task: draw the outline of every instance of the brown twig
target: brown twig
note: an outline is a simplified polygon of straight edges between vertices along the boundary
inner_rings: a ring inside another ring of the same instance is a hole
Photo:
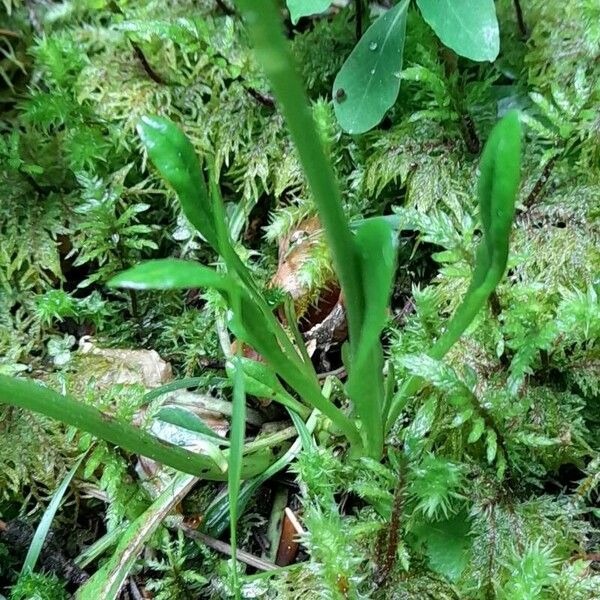
[[[146,57],[141,49],[135,42],[131,41],[131,44],[136,55],[136,56],[142,65],[147,75],[156,83],[161,85],[165,85],[166,81],[155,71],[149,63]]]
[[[259,91],[252,87],[245,87],[246,91],[248,92],[250,96],[256,100],[261,104],[269,108],[275,108],[275,99],[273,96],[259,92]]]
[[[529,208],[537,202],[541,193],[547,182],[558,157],[554,156],[546,163],[540,176],[523,204],[525,208]]]
[[[201,542],[212,549],[232,557],[232,549],[231,545],[200,532],[196,531],[185,525],[180,525],[179,528],[183,531],[185,535],[193,539]],[[255,556],[245,551],[238,549],[236,553],[237,559],[259,570],[266,571],[274,570],[278,568],[275,564]]]
[[[394,566],[396,559],[401,526],[401,519],[404,507],[405,493],[405,485],[404,474],[401,470],[399,474],[398,482],[395,490],[390,521],[378,543],[380,553],[378,569],[376,575],[376,581],[378,585],[382,585]],[[387,539],[385,535],[387,532]]]

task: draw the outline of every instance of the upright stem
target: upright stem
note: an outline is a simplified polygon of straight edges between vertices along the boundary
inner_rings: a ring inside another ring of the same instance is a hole
[[[363,19],[365,8],[363,0],[355,0],[355,13],[356,35],[356,41],[358,42],[362,36],[363,30]]]
[[[520,34],[523,39],[527,39],[527,28],[525,24],[522,9],[520,4],[520,0],[513,0],[514,5]]]

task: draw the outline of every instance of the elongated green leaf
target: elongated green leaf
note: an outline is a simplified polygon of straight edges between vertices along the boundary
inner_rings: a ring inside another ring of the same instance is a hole
[[[266,364],[243,357],[238,357],[235,362],[229,361],[226,365],[226,370],[231,379],[234,380],[237,367],[241,368],[243,373],[245,389],[247,393],[260,398],[261,397],[273,399],[297,413],[306,417],[310,413],[309,409],[300,403],[286,391],[271,368]]]
[[[238,577],[238,568],[236,555],[237,549],[237,543],[238,499],[241,481],[241,470],[244,446],[246,398],[244,384],[244,372],[237,356],[234,361],[233,402],[233,412],[230,437],[231,441],[231,449],[229,457],[229,474],[228,481],[230,528],[230,542],[232,551],[234,590],[236,599],[240,597],[240,591]]]
[[[352,356],[347,389],[363,425],[363,437],[370,456],[377,459],[381,456],[383,445],[383,409],[385,401],[385,395],[383,379],[383,352],[380,341],[380,335],[388,317],[387,310],[392,289],[396,263],[396,248],[393,231],[389,223],[382,219],[371,219],[363,223],[356,233],[356,242],[361,262],[362,283],[365,312],[360,337],[352,346]]]
[[[481,158],[478,191],[479,206],[483,235],[476,254],[476,262],[471,283],[461,304],[442,335],[429,353],[433,358],[440,359],[461,336],[483,306],[500,281],[506,269],[508,255],[510,234],[515,210],[515,202],[520,180],[521,133],[518,112],[510,112],[494,127],[486,144]]]
[[[211,480],[223,481],[226,477],[216,466],[211,458],[191,452],[158,439],[144,431],[101,412],[93,407],[57,393],[50,389],[29,381],[0,375],[0,402],[34,411],[40,413],[87,432],[131,452],[142,455],[183,472]],[[276,458],[269,452],[257,452],[247,457],[244,466],[244,477],[250,477],[265,470]]]
[[[331,0],[287,0],[287,5],[290,12],[290,17],[293,24],[297,24],[298,20],[302,17],[322,13],[331,5]]]
[[[182,131],[169,119],[156,116],[144,116],[138,125],[137,130],[151,160],[162,176],[176,192],[181,203],[185,215],[195,228],[200,232],[213,248],[217,249],[217,241],[209,197],[206,182],[192,144]]]
[[[221,437],[202,421],[202,419],[190,411],[179,407],[171,407],[167,406],[160,409],[156,415],[157,419],[165,422],[203,435],[222,445],[229,445],[228,441]]]
[[[360,269],[351,233],[342,206],[340,190],[335,178],[331,163],[325,152],[309,108],[306,94],[292,57],[289,46],[283,34],[278,10],[273,0],[236,0],[244,17],[255,48],[257,57],[268,78],[286,121],[293,141],[296,147],[324,228],[328,245],[331,250],[335,269],[343,288],[349,320],[350,336],[358,337],[361,323],[362,307],[362,296],[360,284]]]
[[[183,289],[209,287],[228,292],[233,287],[230,279],[214,270],[194,262],[175,259],[159,259],[145,262],[115,276],[106,284],[112,287],[117,287],[142,290],[153,289]]]
[[[335,80],[333,88],[334,108],[338,121],[343,129],[352,135],[365,132],[377,125],[397,99],[400,87],[400,75],[402,67],[407,15],[409,0],[402,1],[382,15],[369,27],[346,60]]]
[[[54,494],[34,534],[21,570],[22,575],[34,569],[44,544],[52,522],[68,487],[83,459],[85,455],[84,453],[76,462],[63,479],[59,487]]]
[[[120,590],[144,545],[161,524],[165,518],[186,495],[197,481],[196,477],[185,474],[180,474],[175,476],[172,482],[147,510],[130,525],[120,539],[119,543],[112,556],[78,591],[75,596],[77,600],[114,600],[118,595]]]
[[[429,24],[443,43],[460,55],[475,61],[493,61],[497,58],[499,51],[499,30],[495,7],[494,0],[417,0],[417,4],[425,21]]]
[[[439,361],[462,335],[485,304],[503,276],[507,263],[510,234],[515,208],[515,202],[520,179],[521,131],[518,113],[513,110],[495,125],[485,146],[481,159],[478,191],[480,214],[483,232],[483,237],[477,249],[475,267],[472,279],[464,298],[444,332],[436,342],[427,355]],[[406,380],[391,406],[387,418],[387,429],[391,427],[399,415],[408,398],[418,392],[422,384],[422,379],[418,377],[411,377]]]

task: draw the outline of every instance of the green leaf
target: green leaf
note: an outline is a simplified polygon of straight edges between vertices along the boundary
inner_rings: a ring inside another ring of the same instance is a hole
[[[443,43],[460,55],[475,61],[493,61],[497,58],[499,51],[499,29],[496,14],[494,0],[417,0],[417,4],[425,21],[429,24]]]
[[[486,435],[486,456],[489,464],[493,462],[497,454],[498,445],[496,432],[494,430],[488,429]]]
[[[515,208],[515,203],[520,179],[521,131],[518,113],[513,110],[495,125],[485,146],[480,163],[480,176],[478,190],[480,214],[483,232],[483,238],[478,247],[476,257],[476,263],[471,282],[463,300],[443,333],[428,353],[431,358],[440,360],[460,338],[483,307],[503,276],[507,263],[510,235]],[[395,397],[387,416],[387,429],[391,427],[399,415],[408,398],[417,393],[422,385],[422,378],[414,376],[404,382],[399,394]]]
[[[238,578],[238,569],[236,553],[237,547],[238,498],[240,490],[245,433],[245,426],[246,398],[244,386],[244,376],[242,368],[236,356],[234,360],[233,403],[233,411],[230,436],[231,440],[231,448],[229,459],[228,493],[229,497],[230,531],[230,540],[232,551],[234,592],[236,599],[241,597]]]
[[[485,430],[485,421],[481,418],[476,418],[473,423],[472,429],[468,437],[467,442],[469,444],[477,442],[483,434]]]
[[[290,12],[291,23],[295,25],[301,17],[322,13],[331,5],[331,0],[287,0],[287,5]]]
[[[63,479],[59,487],[55,492],[34,534],[21,570],[21,575],[34,570],[36,564],[46,539],[52,522],[68,487],[83,459],[85,455],[85,452],[76,462]]]
[[[173,122],[166,118],[155,116],[143,116],[137,127],[138,133],[152,162],[156,167],[162,176],[176,192],[182,206],[184,213],[192,225],[200,232],[213,248],[217,249],[217,240],[207,185],[193,146],[187,137]]]
[[[350,134],[364,133],[378,124],[383,118],[388,109],[396,102],[400,87],[407,16],[409,0],[402,0],[400,3],[382,15],[369,27],[346,60],[336,77],[333,88],[334,110],[341,127]]]
[[[424,547],[429,563],[430,569],[442,575],[451,581],[456,581],[459,577],[468,563],[472,548],[472,541],[470,535],[470,524],[466,512],[462,511],[449,520],[421,523],[414,530],[417,540],[417,544]]]
[[[156,418],[165,422],[202,435],[207,437],[222,445],[229,445],[228,441],[224,439],[216,433],[195,414],[183,408],[166,406],[161,408],[157,413]]]
[[[80,429],[116,445],[130,452],[142,455],[183,472],[211,480],[224,480],[225,476],[215,465],[210,457],[194,453],[159,439],[142,430],[102,412],[89,405],[61,395],[50,389],[29,381],[0,375],[0,402],[34,411]],[[244,466],[244,477],[250,477],[265,470],[275,458],[271,452],[256,452],[246,458]]]
[[[214,270],[197,263],[176,259],[158,259],[145,262],[119,274],[111,279],[107,284],[110,287],[116,287],[141,290],[156,289],[183,289],[208,287],[224,291],[230,291],[232,287],[231,279],[218,273]]]
[[[196,477],[185,474],[178,474],[147,510],[130,525],[122,536],[116,549],[111,557],[78,591],[75,596],[76,600],[113,600],[117,597],[122,586],[145,544],[172,510],[186,495],[197,481]]]
[[[510,235],[515,209],[515,203],[520,179],[521,129],[517,111],[512,111],[496,124],[492,131],[483,151],[480,163],[480,176],[478,184],[479,209],[483,235],[477,250],[475,266],[471,282],[463,300],[448,325],[445,332],[436,342],[430,353],[433,358],[440,359],[461,336],[479,312],[504,275],[508,257]]]
[[[232,361],[228,361],[226,365],[226,371],[231,379],[235,380],[236,369],[241,368],[244,379],[245,389],[246,393],[260,398],[267,398],[275,400],[293,411],[305,416],[306,417],[310,413],[309,409],[301,404],[288,393],[282,385],[276,375],[270,367],[264,363],[243,357],[239,357]]]
[[[359,339],[350,340],[352,351],[347,389],[363,425],[364,442],[370,456],[379,459],[383,448],[383,411],[385,400],[385,394],[383,378],[383,352],[380,341],[380,336],[388,317],[388,308],[393,282],[396,264],[396,249],[394,232],[389,223],[382,219],[370,219],[363,223],[357,232],[355,240],[361,267],[361,276],[364,311]]]

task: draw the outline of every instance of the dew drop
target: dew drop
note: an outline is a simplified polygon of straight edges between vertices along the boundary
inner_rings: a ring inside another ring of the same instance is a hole
[[[377,42],[372,41],[372,42],[369,43],[369,50],[373,51],[377,50],[378,46]]]
[[[374,68],[372,69],[371,70],[370,72],[372,76],[373,75],[375,74],[375,69]]]

